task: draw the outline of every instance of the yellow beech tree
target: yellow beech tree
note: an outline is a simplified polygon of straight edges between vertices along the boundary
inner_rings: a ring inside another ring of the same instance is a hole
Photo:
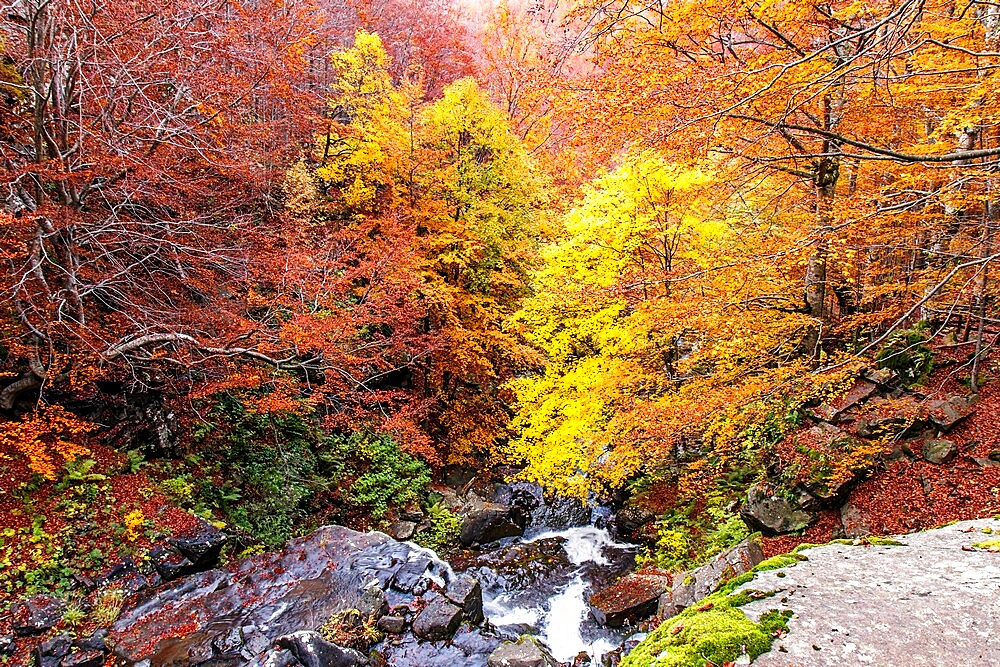
[[[761,187],[739,207],[712,208],[718,175],[707,169],[682,169],[652,152],[628,158],[618,169],[586,189],[582,202],[565,217],[564,239],[545,248],[535,280],[536,292],[514,319],[526,336],[546,353],[545,373],[513,381],[521,410],[513,425],[520,435],[509,444],[509,456],[527,465],[526,477],[577,496],[618,486],[636,471],[679,462],[687,450],[715,456],[722,465],[746,435],[744,431],[784,401],[806,402],[821,385],[805,380],[813,354],[812,317],[795,308],[793,283],[779,258],[789,239],[789,216],[767,209],[768,194]],[[774,261],[758,261],[771,248]]]

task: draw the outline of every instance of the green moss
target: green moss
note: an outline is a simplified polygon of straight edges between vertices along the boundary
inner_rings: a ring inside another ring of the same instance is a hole
[[[757,573],[791,566],[807,559],[804,555],[792,553],[773,557],[761,563],[750,572],[733,578],[726,582],[715,592],[664,623],[654,631],[622,661],[621,667],[706,667],[710,665],[721,665],[739,658],[743,647],[752,660],[770,650],[775,635],[782,630],[786,631],[791,612],[772,610],[762,616],[759,623],[752,622],[739,608],[755,600],[771,597],[774,593],[763,593],[752,590],[735,590],[755,579]]]
[[[761,572],[779,569],[793,565],[799,562],[809,560],[806,556],[796,552],[774,556],[764,561],[755,567],[751,572]]]
[[[1000,549],[1000,539],[995,539],[976,543],[975,542],[972,546],[976,548],[983,549]]]
[[[871,545],[878,546],[907,546],[903,543],[893,539],[875,536],[866,538],[866,542]]]
[[[787,628],[787,614],[776,611],[767,612],[759,624],[750,620],[738,607],[754,599],[748,592],[741,592],[734,595],[721,591],[702,600],[697,607],[690,608],[659,627],[621,662],[621,667],[703,667],[710,664],[719,665],[736,660],[744,647],[752,659],[770,650],[774,634],[781,628]]]

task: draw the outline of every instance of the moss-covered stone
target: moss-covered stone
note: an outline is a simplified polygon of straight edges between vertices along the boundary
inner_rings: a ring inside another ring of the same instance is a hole
[[[780,630],[787,630],[787,623],[790,613],[774,610],[763,615],[759,623],[754,623],[739,608],[745,604],[769,595],[760,595],[751,590],[735,590],[755,579],[755,573],[788,567],[807,559],[803,554],[793,553],[773,557],[761,563],[750,572],[730,579],[714,593],[665,622],[653,632],[622,661],[621,667],[704,667],[708,665],[721,665],[739,658],[743,649],[753,659],[770,650],[775,634]]]
[[[746,592],[730,594],[731,586],[727,585],[726,589],[707,597],[696,607],[690,608],[661,625],[622,661],[621,667],[703,667],[709,664],[721,665],[737,659],[744,648],[752,659],[770,650],[774,634],[780,628],[786,628],[787,616],[776,611],[767,613],[758,624],[750,620],[738,607],[754,599]]]
[[[774,556],[766,560],[755,567],[751,572],[760,572],[773,570],[791,566],[798,562],[808,560],[806,556],[796,552]]]

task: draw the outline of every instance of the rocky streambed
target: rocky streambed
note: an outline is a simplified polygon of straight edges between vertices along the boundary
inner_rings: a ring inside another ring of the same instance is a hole
[[[156,552],[147,563],[125,567],[120,579],[110,581],[129,592],[121,613],[112,626],[80,641],[51,630],[63,613],[56,600],[39,597],[16,605],[14,611],[24,619],[6,641],[11,647],[34,645],[34,661],[42,667],[97,667],[111,657],[113,664],[142,666],[287,667],[390,665],[397,667],[465,667],[574,664],[603,665],[601,657],[621,644],[627,632],[603,627],[592,620],[587,601],[590,593],[627,572],[634,564],[634,546],[614,541],[605,525],[610,513],[566,501],[546,503],[537,486],[503,485],[489,503],[471,494],[462,540],[471,545],[451,565],[431,551],[380,532],[363,533],[330,525],[286,544],[280,551],[256,555],[224,568],[211,567],[225,536],[207,526],[200,534]]]

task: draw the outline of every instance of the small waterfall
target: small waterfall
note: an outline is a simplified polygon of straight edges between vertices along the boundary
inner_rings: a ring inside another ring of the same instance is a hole
[[[615,631],[599,626],[589,618],[588,598],[594,584],[603,585],[601,578],[618,575],[623,558],[634,551],[634,545],[614,542],[607,530],[589,524],[560,530],[546,530],[517,543],[525,546],[558,538],[567,561],[574,566],[565,568],[565,573],[553,581],[547,581],[548,596],[540,597],[537,589],[522,590],[512,587],[502,591],[486,591],[485,611],[491,622],[498,627],[522,626],[536,628],[539,635],[549,646],[555,658],[562,662],[570,662],[581,652],[589,653],[595,663],[606,652],[614,649],[624,637]]]

